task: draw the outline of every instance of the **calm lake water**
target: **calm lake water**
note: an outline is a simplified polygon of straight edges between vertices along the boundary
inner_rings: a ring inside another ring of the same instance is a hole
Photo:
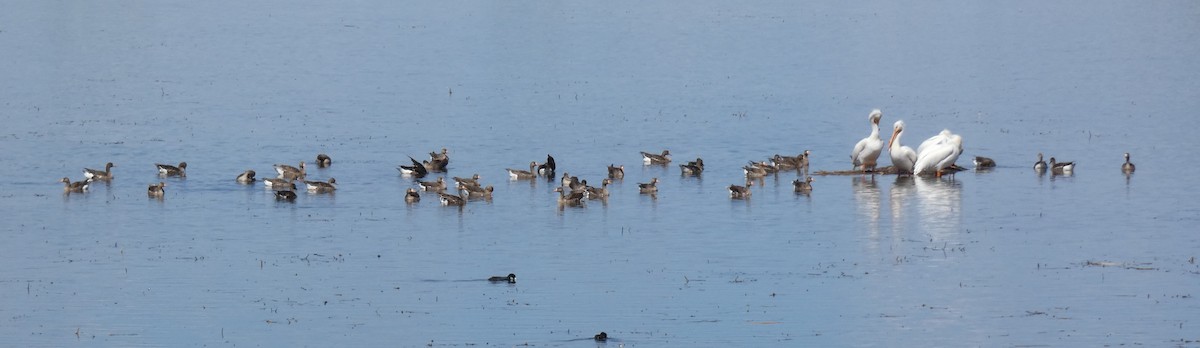
[[[1101,1],[765,3],[523,2],[196,2],[180,3],[40,1],[5,4],[0,16],[0,206],[6,217],[0,224],[0,336],[14,346],[610,346],[1200,346],[1199,202],[1194,198],[1195,131],[1200,128],[1200,3]],[[790,183],[804,175],[787,171],[763,180],[749,200],[730,200],[725,187],[740,183],[745,162],[812,150],[811,170],[850,170],[849,149],[870,132],[866,115],[882,108],[885,141],[895,120],[907,121],[904,143],[911,146],[947,127],[965,138],[964,167],[978,154],[996,159],[999,168],[938,178],[817,175],[812,195],[795,195]],[[496,190],[491,202],[472,201],[462,210],[439,206],[435,194],[406,205],[402,193],[416,184],[393,168],[444,147],[451,151],[448,177],[478,174]],[[609,164],[625,165],[627,176],[611,185],[612,198],[559,208],[551,181],[509,181],[504,168],[523,168],[550,153],[562,171],[598,183]],[[309,167],[310,179],[338,178],[336,194],[301,194],[294,203],[278,203],[262,184],[238,185],[233,178],[247,168],[270,177],[272,164],[312,161],[318,152],[333,156],[332,168]],[[112,161],[115,180],[66,196],[57,180]],[[189,163],[187,179],[168,178],[164,200],[147,199],[146,185],[159,182],[153,163]],[[1038,175],[1030,168],[1039,152],[1079,164],[1072,176]],[[677,164],[700,156],[708,166],[702,177],[681,177]],[[670,166],[642,166],[639,150],[674,154]],[[638,195],[636,183],[661,178],[658,196]],[[1139,168],[1131,177],[1119,171],[1126,151]],[[516,273],[517,283],[489,283],[486,277]],[[606,343],[590,339],[601,330],[613,337]]]

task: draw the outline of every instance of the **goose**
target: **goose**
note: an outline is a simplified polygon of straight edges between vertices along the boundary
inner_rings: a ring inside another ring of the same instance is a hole
[[[973,162],[976,168],[992,168],[996,166],[996,164],[994,160],[990,158],[981,156],[976,156]]]
[[[813,182],[813,178],[810,176],[803,181],[797,179],[792,182],[794,187],[794,192],[799,193],[806,194],[812,192],[812,187],[811,183]]]
[[[451,178],[456,182],[456,187],[462,187],[465,185],[472,185],[479,186],[478,180],[482,177],[476,172],[471,178],[465,178],[455,177]]]
[[[415,203],[420,201],[420,196],[417,190],[413,188],[409,188],[406,192],[405,197],[405,201],[408,203]]]
[[[877,164],[877,160],[882,151],[883,145],[882,141],[879,135],[879,123],[883,113],[879,109],[875,109],[868,116],[871,128],[871,132],[869,136],[859,141],[853,149],[850,156],[855,170],[861,169],[864,173],[870,171],[874,171]]]
[[[149,184],[147,192],[148,196],[152,198],[162,198],[165,192],[164,187],[167,185],[163,182],[156,184]]]
[[[743,166],[743,171],[747,179],[748,178],[763,178],[769,174],[765,168],[754,165],[752,161],[751,165]]]
[[[646,152],[641,152],[643,159],[644,164],[648,165],[651,164],[665,164],[671,162],[670,156],[670,152],[667,150],[663,150],[661,154],[654,154]]]
[[[1133,173],[1136,169],[1134,164],[1130,162],[1130,153],[1126,152],[1124,155],[1125,161],[1123,165],[1122,163],[1122,171],[1125,173]]]
[[[93,179],[87,179],[75,182],[71,182],[68,177],[64,177],[58,182],[64,183],[64,192],[82,192],[87,191],[90,187],[90,183]]]
[[[560,194],[558,198],[558,203],[568,205],[579,205],[587,194],[582,191],[571,191],[570,193],[566,193],[563,187],[556,187],[554,191]]]
[[[1036,171],[1040,172],[1044,172],[1047,168],[1047,164],[1046,163],[1043,159],[1043,154],[1039,152],[1037,155],[1038,159],[1035,163],[1033,167]]]
[[[698,157],[695,161],[689,162],[686,164],[680,164],[681,174],[686,175],[698,175],[702,173],[704,169],[704,164],[702,159]]]
[[[509,168],[505,170],[509,173],[509,175],[511,180],[515,180],[532,179],[538,177],[533,170],[537,167],[537,163],[535,161],[530,163],[528,171],[524,170],[514,169]]]
[[[305,162],[301,161],[298,168],[284,164],[275,164],[274,166],[279,178],[287,179],[302,180],[305,178],[306,174]]]
[[[612,179],[623,179],[624,175],[624,169],[623,165],[617,166],[611,164],[607,167],[608,171],[608,177]]]
[[[468,193],[468,197],[474,197],[491,198],[495,188],[491,185],[484,187],[477,184],[467,184],[460,187],[460,189],[467,193]]]
[[[578,178],[570,176],[568,172],[564,172],[564,174],[560,180],[560,182],[561,186],[566,187],[573,187],[573,185],[579,182]]]
[[[291,190],[281,190],[279,191],[275,191],[275,196],[276,200],[283,201],[294,201],[297,196],[295,192]]]
[[[917,157],[917,153],[910,147],[901,145],[901,138],[906,125],[901,119],[894,123],[893,129],[893,133],[889,141],[889,153],[893,166],[897,169],[899,173],[908,174],[912,174]]]
[[[747,178],[745,186],[735,185],[730,185],[728,188],[730,194],[730,198],[735,199],[742,199],[749,198],[752,194],[750,187],[754,184],[753,180]]]
[[[251,170],[247,170],[236,177],[236,181],[240,183],[247,184],[252,183],[256,181],[256,175],[255,171]]]
[[[316,158],[316,163],[319,168],[324,168],[328,167],[332,164],[331,157],[323,153],[319,153]]]
[[[84,169],[84,177],[88,179],[97,180],[111,180],[113,177],[111,172],[111,168],[115,166],[112,162],[108,162],[105,166],[105,170],[103,171],[87,168]]]
[[[306,185],[308,192],[321,193],[325,193],[332,192],[336,190],[336,181],[334,178],[330,178],[328,182],[318,181],[303,181]]]
[[[656,193],[658,190],[656,185],[660,181],[655,177],[648,183],[638,183],[640,193]]]
[[[158,169],[160,176],[175,176],[186,177],[185,170],[187,166],[187,162],[180,162],[178,166],[174,166],[165,164],[155,164]]]
[[[511,273],[506,276],[493,276],[488,278],[487,280],[491,282],[500,282],[515,283],[516,281],[516,275]]]
[[[444,191],[446,188],[445,182],[443,177],[438,177],[436,181],[422,181],[418,182],[421,187],[426,191]]]
[[[452,195],[441,192],[439,192],[440,201],[443,206],[464,206],[466,202],[468,197],[468,193],[464,191],[460,191],[460,195]]]
[[[538,175],[546,177],[553,177],[556,170],[556,164],[554,158],[549,154],[547,154],[546,162],[538,166],[537,171]]]
[[[602,180],[602,185],[600,188],[592,187],[587,187],[587,194],[589,199],[596,199],[607,198],[610,193],[606,186],[612,183],[611,179],[606,178]]]
[[[430,152],[430,160],[422,162],[423,166],[429,171],[438,172],[445,172],[449,162],[448,153],[447,149],[443,148],[441,154],[434,152]]]
[[[1072,173],[1074,168],[1075,164],[1074,162],[1057,162],[1055,158],[1052,156],[1049,162],[1049,167],[1052,174],[1065,174]]]
[[[803,154],[797,158],[797,169],[803,170],[807,170],[809,166],[809,162],[810,152],[809,150],[805,150]]]
[[[271,178],[263,178],[264,188],[272,189],[276,191],[285,190],[295,190],[296,186],[294,182],[289,179]]]
[[[407,176],[412,176],[416,178],[422,178],[427,175],[428,171],[423,164],[409,156],[412,165],[408,166],[404,165],[398,165],[397,169],[402,175]]]

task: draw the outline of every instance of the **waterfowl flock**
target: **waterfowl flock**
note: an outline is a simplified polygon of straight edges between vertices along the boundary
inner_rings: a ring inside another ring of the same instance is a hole
[[[946,129],[922,142],[916,150],[902,144],[901,140],[907,126],[903,120],[896,121],[886,147],[892,166],[882,167],[879,160],[885,147],[879,132],[879,125],[883,117],[882,111],[875,109],[868,114],[870,134],[855,144],[850,154],[852,170],[840,172],[817,172],[821,175],[838,174],[864,175],[887,174],[940,177],[963,169],[955,163],[963,151],[963,137]],[[420,180],[432,173],[446,173],[450,161],[448,148],[430,152],[428,160],[419,161],[408,155],[409,162],[396,167],[402,176],[412,178],[415,186],[407,189],[402,199],[411,205],[421,201],[421,191],[436,194],[441,205],[463,207],[473,200],[491,200],[495,187],[479,182],[484,177],[477,173],[468,178],[452,177],[457,194],[448,193],[450,188],[444,175],[432,180]],[[813,177],[808,175],[810,151],[806,150],[795,156],[775,155],[764,161],[750,161],[741,168],[746,181],[729,185],[727,189],[730,199],[743,200],[752,197],[755,182],[783,171],[795,171],[803,176],[792,181],[793,191],[800,196],[813,193]],[[297,182],[302,183],[309,194],[327,194],[337,191],[337,180],[331,177],[324,180],[309,180],[305,161],[299,161],[297,165],[273,164],[277,177],[258,179],[254,170],[246,170],[235,177],[237,183],[249,185],[261,181],[264,187],[273,191],[277,200],[290,202],[296,199]],[[611,194],[609,185],[625,177],[624,165],[609,164],[606,176],[597,187],[564,171],[554,192],[561,206],[581,206],[587,200],[606,200]],[[548,153],[544,162],[530,161],[527,170],[507,168],[508,178],[515,181],[543,178],[554,181],[558,166],[553,156]],[[107,162],[102,170],[83,168],[84,180],[71,181],[69,177],[61,178],[65,193],[86,193],[93,181],[113,181],[115,163]],[[1046,163],[1041,152],[1032,168],[1039,174],[1049,172],[1053,175],[1071,175],[1075,168],[1075,162],[1060,162],[1053,156]],[[664,166],[672,161],[670,150],[656,152],[641,151],[642,163],[649,166]],[[177,165],[155,164],[160,177],[186,178],[187,162],[181,162]],[[699,157],[679,166],[681,176],[700,176],[706,173],[705,161]],[[637,184],[639,194],[656,196],[660,179],[655,177],[648,182]],[[148,197],[162,199],[165,194],[165,181],[148,185]],[[976,156],[973,161],[974,167],[979,170],[996,167],[996,162],[991,158]],[[330,155],[320,153],[314,162],[319,169],[333,166]],[[1136,171],[1129,154],[1125,152],[1121,170],[1128,175]]]

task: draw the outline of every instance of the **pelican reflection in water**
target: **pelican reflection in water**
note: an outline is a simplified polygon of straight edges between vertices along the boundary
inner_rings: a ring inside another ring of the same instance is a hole
[[[962,191],[960,182],[952,177],[933,178],[929,177],[917,177],[914,182],[918,199],[918,208],[920,224],[930,235],[936,239],[944,238],[961,230]]]
[[[854,194],[854,198],[859,214],[866,219],[869,235],[872,241],[878,239],[881,201],[881,194],[877,184],[875,176],[861,176],[852,178],[852,186]]]

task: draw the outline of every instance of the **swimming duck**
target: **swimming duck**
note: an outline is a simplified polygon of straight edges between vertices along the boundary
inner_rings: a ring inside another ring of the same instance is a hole
[[[488,281],[493,282],[500,282],[515,283],[516,275],[511,273],[506,276],[493,276],[489,278],[488,277]]]
[[[105,166],[105,170],[103,171],[87,168],[84,169],[84,177],[88,179],[97,180],[111,180],[113,177],[111,172],[111,168],[115,166],[112,162],[108,162]]]
[[[665,164],[671,162],[670,156],[670,152],[667,150],[663,150],[661,154],[654,154],[646,152],[641,152],[643,159],[644,164]]]
[[[332,164],[331,157],[326,154],[322,153],[321,153],[317,155],[316,160],[316,164],[317,164],[319,168],[324,168],[328,167]]]
[[[524,170],[512,169],[510,168],[506,170],[509,174],[511,180],[532,179],[538,177],[535,173],[535,168],[537,167],[537,163],[535,161],[530,163],[529,169],[528,171]]]
[[[64,192],[83,192],[88,190],[90,186],[91,179],[87,179],[80,181],[75,182],[71,182],[68,177],[65,177],[60,180],[60,182],[64,183]]]
[[[976,156],[974,160],[974,164],[976,168],[992,168],[996,166],[995,161],[988,157]]]
[[[178,166],[174,166],[165,164],[155,164],[158,169],[160,176],[175,176],[186,177],[185,171],[187,164],[186,162],[180,162]]]
[[[275,196],[276,200],[283,201],[294,201],[297,196],[295,192],[291,190],[280,190],[275,192]]]
[[[397,170],[399,170],[402,175],[407,176],[412,176],[418,178],[422,178],[427,175],[428,171],[423,164],[409,156],[412,165],[408,166],[404,165],[398,165]]]
[[[871,131],[870,135],[857,142],[850,155],[853,167],[857,170],[861,169],[864,173],[870,171],[874,171],[877,164],[877,160],[882,151],[883,145],[882,141],[879,135],[879,123],[883,113],[878,109],[870,111],[868,118],[871,127]]]
[[[1049,167],[1052,174],[1063,174],[1072,173],[1074,168],[1075,164],[1074,162],[1057,162],[1055,158],[1052,156],[1049,162]]]
[[[152,198],[160,198],[164,196],[165,192],[164,187],[167,185],[163,182],[156,184],[149,184],[147,192],[148,196]]]
[[[608,177],[612,179],[623,179],[624,175],[624,170],[623,165],[617,166],[611,164],[607,167],[608,171]]]
[[[1124,153],[1125,162],[1122,166],[1122,171],[1125,173],[1133,173],[1135,170],[1135,165],[1130,162],[1130,155],[1127,151],[1127,153]]]
[[[304,181],[307,187],[307,191],[317,193],[323,193],[332,192],[336,190],[336,181],[334,178],[330,178],[328,182],[316,181]]]
[[[704,169],[704,164],[702,159],[698,157],[695,161],[689,162],[685,164],[680,165],[681,170],[681,174],[686,175],[698,175],[702,173]]]
[[[593,336],[594,341],[605,341],[609,338],[606,332],[600,332],[600,333]]]
[[[409,188],[406,192],[405,197],[405,201],[408,203],[415,203],[420,201],[420,196],[418,192],[415,188]]]
[[[728,189],[730,193],[730,197],[733,199],[743,199],[748,198],[753,194],[750,188],[753,184],[753,181],[748,178],[746,182],[745,186],[735,185],[730,185]]]
[[[421,187],[426,191],[445,191],[446,187],[443,177],[438,177],[436,181],[422,181],[418,182]]]
[[[275,164],[274,166],[279,178],[288,179],[301,180],[305,179],[306,173],[305,162],[301,161],[298,168],[284,164]]]
[[[812,191],[812,187],[811,183],[813,182],[813,178],[810,176],[803,181],[797,179],[793,181],[794,192],[806,194]]]
[[[237,182],[245,184],[252,183],[256,181],[256,175],[255,171],[251,170],[247,170],[236,177]]]
[[[656,193],[658,190],[656,186],[659,180],[655,177],[648,183],[638,183],[640,193]]]

